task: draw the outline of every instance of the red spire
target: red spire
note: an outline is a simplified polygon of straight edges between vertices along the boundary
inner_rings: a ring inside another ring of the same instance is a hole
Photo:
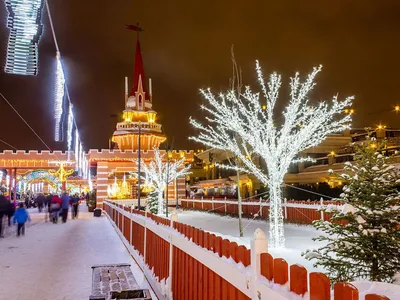
[[[139,37],[137,40],[135,58],[134,70],[133,83],[131,92],[131,96],[134,96],[136,91],[138,91],[139,83],[139,78],[142,78],[141,79],[143,90],[146,94],[146,98],[150,97],[149,96],[147,92],[145,81],[144,67],[143,62],[140,44]]]

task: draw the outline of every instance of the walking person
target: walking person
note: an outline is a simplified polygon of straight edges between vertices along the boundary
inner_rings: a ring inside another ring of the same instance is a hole
[[[40,193],[36,200],[37,202],[38,209],[39,213],[41,213],[46,200],[45,196],[41,193]]]
[[[53,196],[50,192],[50,194],[46,196],[45,201],[45,222],[47,222],[50,217],[51,211],[51,201]]]
[[[71,198],[68,194],[67,192],[64,192],[61,198],[62,203],[61,207],[62,211],[62,222],[65,223],[66,223],[68,216],[68,210],[71,203]]]
[[[8,225],[10,228],[11,224],[11,220],[14,215],[16,209],[15,207],[15,203],[12,201],[8,201],[7,218],[8,216]]]
[[[8,215],[9,203],[9,201],[4,197],[6,196],[0,195],[0,238],[4,237],[3,232],[3,217],[7,215]]]
[[[79,199],[80,201],[79,195],[77,193],[72,197],[71,201],[72,211],[72,219],[74,219],[78,217]]]
[[[19,204],[19,208],[16,211],[14,215],[14,224],[17,224],[17,236],[23,235],[25,235],[25,224],[27,221],[31,221],[28,211],[25,208],[23,203],[22,202]]]
[[[61,209],[62,200],[61,199],[58,195],[54,195],[52,198],[50,205],[50,209],[53,223],[56,224],[58,221],[59,213]]]

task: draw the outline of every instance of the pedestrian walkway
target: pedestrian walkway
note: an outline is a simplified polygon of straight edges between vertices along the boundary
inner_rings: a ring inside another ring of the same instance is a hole
[[[45,212],[39,213],[37,208],[30,208],[32,209],[28,209],[29,214],[31,218],[31,222],[26,223],[26,228],[33,226],[41,222],[45,221]],[[14,226],[8,226],[8,218],[4,216],[3,221],[3,236],[6,238],[12,236],[16,234],[16,227]],[[14,219],[11,219],[11,224],[13,220]]]
[[[80,212],[79,218],[74,220],[69,219],[65,224],[61,223],[41,222],[27,228],[25,236],[17,237],[13,235],[0,240],[0,300],[48,300],[80,300],[89,299],[91,292],[92,271],[91,266],[98,264],[123,263],[130,263],[137,282],[142,288],[149,288],[139,268],[131,257],[106,217],[94,218],[92,213]],[[86,206],[81,204],[80,209],[85,210]]]

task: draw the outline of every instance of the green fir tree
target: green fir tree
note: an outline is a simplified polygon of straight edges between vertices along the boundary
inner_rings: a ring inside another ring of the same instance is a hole
[[[398,189],[400,182],[399,170],[391,163],[394,158],[383,155],[387,151],[386,143],[379,143],[374,139],[368,139],[362,144],[354,146],[356,151],[353,162],[346,162],[343,174],[336,174],[339,180],[344,182],[343,192],[337,200],[342,206],[329,205],[321,209],[334,215],[330,221],[319,220],[314,222],[315,227],[325,233],[313,240],[326,242],[326,245],[316,250],[309,250],[303,254],[309,260],[316,260],[315,267],[320,266],[324,268],[333,282],[366,279],[371,281],[392,282],[394,276],[400,269],[400,194]]]
[[[156,214],[158,213],[158,192],[154,190],[150,192],[147,197],[147,205],[151,213]]]

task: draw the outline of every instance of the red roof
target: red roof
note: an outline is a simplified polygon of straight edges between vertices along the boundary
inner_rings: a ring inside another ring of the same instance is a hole
[[[145,79],[144,68],[141,50],[140,43],[139,39],[137,39],[136,49],[135,58],[134,70],[133,83],[130,96],[134,96],[136,91],[138,91],[139,81],[139,77],[141,77],[142,84],[143,86],[143,90],[146,94],[146,99],[148,99],[149,95],[146,88],[146,83]]]

